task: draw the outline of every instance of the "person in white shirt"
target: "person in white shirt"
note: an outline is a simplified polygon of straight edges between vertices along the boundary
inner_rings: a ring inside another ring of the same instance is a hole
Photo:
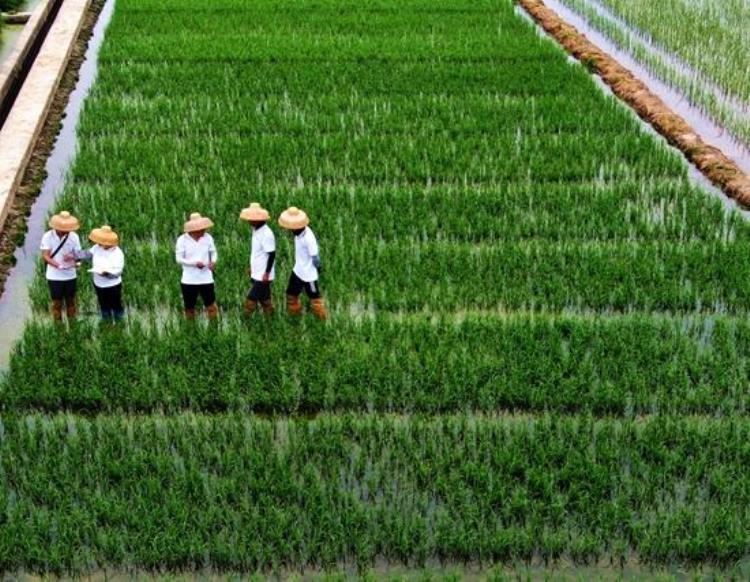
[[[75,253],[81,250],[80,240],[76,232],[80,227],[78,219],[65,210],[51,217],[49,221],[50,230],[43,235],[40,247],[43,261],[47,264],[46,271],[46,278],[52,302],[51,310],[54,321],[61,321],[64,305],[68,321],[74,320],[77,314],[76,296],[77,292],[77,278]]]
[[[319,288],[318,279],[322,268],[319,256],[319,250],[316,237],[309,227],[309,218],[305,212],[295,207],[290,207],[281,214],[279,221],[281,227],[292,232],[294,236],[295,246],[295,264],[286,290],[287,298],[287,312],[293,315],[299,315],[302,311],[300,296],[303,289],[310,300],[311,311],[318,319],[327,319],[328,317],[324,301]]]
[[[184,225],[184,234],[177,239],[175,255],[177,263],[182,266],[181,286],[186,320],[195,320],[197,300],[200,295],[206,310],[209,319],[216,319],[218,315],[218,307],[216,303],[214,280],[214,272],[218,259],[218,255],[214,240],[207,230],[213,227],[213,222],[208,218],[202,216],[198,213],[193,213]]]
[[[246,316],[253,316],[260,302],[264,315],[270,316],[274,310],[271,292],[271,284],[275,277],[275,265],[276,248],[275,235],[267,223],[270,218],[268,211],[262,208],[259,203],[252,203],[249,207],[242,210],[239,218],[249,223],[252,229],[250,267],[251,288],[245,302],[244,309]]]
[[[89,250],[76,253],[75,259],[91,261],[94,287],[99,304],[102,321],[112,323],[121,321],[124,315],[124,310],[122,302],[122,274],[125,264],[124,254],[119,246],[119,238],[109,225],[105,225],[100,228],[94,229],[89,235],[89,239],[96,244]]]

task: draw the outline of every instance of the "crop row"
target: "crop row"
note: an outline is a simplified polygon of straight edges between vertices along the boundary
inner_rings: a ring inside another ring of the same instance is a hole
[[[367,569],[377,558],[423,566],[430,558],[457,563],[566,558],[582,564],[608,557],[617,566],[634,554],[644,562],[686,564],[709,561],[726,565],[744,556],[748,547],[750,489],[749,422],[701,420],[594,421],[584,418],[466,418],[323,417],[310,421],[268,421],[252,417],[191,415],[172,418],[100,418],[89,420],[68,416],[4,417],[0,454],[3,521],[0,531],[0,569],[9,571],[86,573],[105,563],[115,568],[253,570],[335,567],[348,563]]]
[[[672,2],[674,10],[659,10],[658,22],[650,22],[651,30],[630,30],[610,15],[600,11],[597,4],[588,0],[563,0],[572,8],[623,50],[627,51],[639,62],[661,79],[679,89],[691,103],[704,111],[746,144],[750,143],[750,120],[746,114],[748,98],[737,98],[737,90],[747,94],[748,88],[742,75],[735,69],[737,57],[746,58],[750,48],[736,44],[738,29],[733,29],[733,22],[742,22],[740,18],[695,13],[698,5],[687,6],[680,0]],[[642,2],[625,3],[613,2],[616,17],[624,16],[633,25],[633,14],[638,14],[637,20],[652,10],[652,6]],[[677,30],[689,43],[678,46],[668,41],[666,53],[655,49],[643,39],[657,42],[660,49],[664,49],[664,33],[671,36]],[[685,61],[698,69],[683,66],[673,55],[674,49],[684,54],[685,48],[704,62],[696,63],[694,58]],[[702,3],[701,8],[711,10],[712,5],[720,6],[720,10],[737,10],[741,2]],[[694,12],[689,19],[683,16],[686,10]],[[700,24],[696,25],[695,17],[701,19]],[[658,29],[659,35],[651,34]],[[705,32],[696,34],[697,29]],[[727,44],[729,37],[734,40]]]
[[[248,328],[239,318],[225,317],[219,331],[212,326],[185,327],[179,320],[133,319],[122,329],[100,329],[82,322],[68,330],[41,322],[30,324],[4,378],[0,395],[5,410],[141,411],[190,409],[301,413],[329,410],[436,412],[466,410],[585,411],[600,415],[678,414],[747,415],[750,393],[750,320],[724,317],[675,317],[634,315],[605,317],[525,315],[506,316],[483,313],[459,317],[373,317],[363,314],[358,321],[337,320],[331,327],[308,321],[290,325],[284,320],[254,323]],[[39,355],[44,354],[45,374],[39,375]]]
[[[346,132],[357,136],[362,134],[439,135],[449,138],[471,135],[520,133],[524,136],[577,132],[581,134],[629,132],[637,129],[637,121],[614,100],[602,101],[594,96],[577,99],[573,104],[567,96],[553,95],[525,98],[497,95],[478,95],[459,98],[441,95],[361,97],[354,94],[335,94],[295,98],[275,96],[224,101],[211,96],[191,97],[124,98],[120,96],[103,96],[86,101],[87,114],[78,128],[78,136],[84,139],[106,135],[150,136],[157,135],[220,137],[224,135],[281,134],[300,136]]]
[[[373,59],[363,62],[322,62],[316,65],[307,62],[234,64],[221,62],[199,63],[163,61],[159,63],[114,63],[102,68],[93,95],[109,95],[153,97],[158,96],[204,96],[265,97],[269,95],[284,95],[303,96],[311,94],[353,93],[365,96],[437,94],[459,96],[482,94],[487,95],[536,96],[565,93],[586,96],[592,91],[591,81],[580,67],[555,61],[539,62],[520,59],[503,63],[443,62],[384,62]]]
[[[438,135],[351,135],[345,131],[316,136],[273,134],[227,135],[216,138],[164,136],[141,138],[113,136],[92,137],[82,145],[71,175],[75,180],[94,180],[102,175],[102,167],[108,179],[117,181],[148,180],[162,182],[179,173],[197,182],[220,176],[235,182],[256,182],[258,178],[283,180],[290,184],[300,180],[366,180],[384,182],[404,180],[437,181],[454,177],[478,181],[576,179],[621,179],[637,177],[679,177],[685,175],[684,163],[671,152],[656,147],[651,136],[628,133],[620,135],[602,135],[558,134],[553,136],[470,134],[443,141]]]
[[[728,93],[739,97],[750,104],[750,84],[745,73],[747,60],[750,55],[750,42],[745,32],[744,25],[750,17],[750,8],[747,3],[735,0],[724,0],[717,2],[693,2],[685,0],[669,0],[659,8],[647,0],[600,0],[618,15],[721,86]]]
[[[331,301],[345,311],[351,305],[362,304],[376,310],[440,312],[481,308],[562,310],[568,308],[623,311],[698,311],[713,310],[739,314],[750,311],[750,251],[749,244],[629,242],[599,243],[531,241],[495,244],[460,243],[452,240],[420,242],[403,238],[387,243],[376,238],[337,237],[328,235],[322,284]],[[150,242],[123,247],[127,250],[126,302],[144,310],[178,305],[180,268],[175,264],[173,242],[155,245]],[[233,238],[218,245],[219,259],[216,274],[220,305],[240,304],[248,289],[248,243],[239,227],[234,229]],[[293,264],[294,253],[288,236],[279,242],[277,294],[282,295]],[[35,293],[40,309],[46,305],[46,284],[38,279]]]
[[[750,225],[737,213],[729,212],[715,199],[683,180],[637,180],[545,183],[523,181],[492,184],[385,185],[333,184],[289,188],[284,183],[238,184],[215,182],[191,183],[179,180],[155,184],[91,183],[68,183],[66,201],[84,209],[81,219],[88,228],[107,222],[117,228],[126,250],[136,243],[155,240],[169,245],[179,231],[185,216],[198,207],[211,215],[219,244],[245,237],[247,230],[238,220],[238,210],[254,199],[262,202],[275,219],[282,209],[295,204],[305,207],[321,240],[350,245],[362,238],[378,240],[380,244],[398,241],[444,241],[485,243],[518,243],[531,240],[592,242],[603,241],[746,243],[750,238]]]

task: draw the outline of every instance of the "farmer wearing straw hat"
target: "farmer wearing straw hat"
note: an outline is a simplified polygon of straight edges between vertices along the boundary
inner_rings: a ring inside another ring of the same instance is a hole
[[[213,273],[218,259],[218,253],[212,236],[206,231],[214,226],[210,219],[202,216],[198,213],[192,213],[189,220],[184,224],[184,234],[177,239],[176,246],[176,262],[182,266],[181,286],[186,320],[195,320],[197,300],[200,295],[206,310],[209,319],[216,319],[218,315],[218,307],[216,303]]]
[[[75,258],[79,260],[88,260],[92,261],[93,282],[99,305],[102,321],[107,322],[118,322],[122,320],[124,313],[122,302],[122,273],[124,269],[125,261],[124,255],[119,246],[119,237],[108,224],[94,230],[89,235],[89,240],[95,243],[91,250],[78,252]]]
[[[275,270],[274,266],[276,251],[275,235],[267,223],[270,218],[268,211],[262,208],[259,203],[253,202],[249,207],[242,210],[240,214],[240,219],[249,222],[252,228],[250,267],[251,288],[246,299],[244,309],[246,315],[251,316],[255,313],[259,302],[265,315],[271,315],[274,310],[271,293],[271,284],[275,277]]]
[[[327,319],[328,315],[319,288],[318,279],[321,268],[318,245],[315,235],[308,226],[309,220],[305,212],[295,207],[290,207],[281,214],[279,221],[281,227],[292,232],[294,236],[295,246],[295,264],[287,288],[287,309],[290,314],[297,315],[302,312],[302,306],[299,297],[303,289],[310,300],[311,310],[318,319]]]
[[[62,211],[49,219],[50,230],[43,235],[40,247],[42,254],[42,258],[47,265],[46,270],[46,278],[52,302],[52,316],[55,321],[62,321],[63,304],[65,306],[66,314],[69,321],[74,320],[77,314],[76,298],[77,288],[77,279],[75,254],[81,250],[80,240],[76,232],[80,227],[78,219],[66,211]]]

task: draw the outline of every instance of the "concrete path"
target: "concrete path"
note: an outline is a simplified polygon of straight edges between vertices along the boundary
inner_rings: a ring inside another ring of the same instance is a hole
[[[5,123],[0,131],[0,230],[2,229],[12,204],[15,193],[20,183],[60,81],[89,6],[91,0],[66,0],[62,5],[45,41]]]

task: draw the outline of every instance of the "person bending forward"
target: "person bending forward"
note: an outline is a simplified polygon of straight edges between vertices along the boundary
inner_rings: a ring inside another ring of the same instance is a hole
[[[182,266],[181,286],[184,305],[185,318],[189,320],[195,319],[198,296],[202,299],[209,319],[216,319],[218,315],[218,307],[216,303],[214,281],[214,271],[218,259],[218,255],[214,240],[207,230],[213,227],[213,222],[208,218],[194,212],[184,226],[184,234],[177,239],[176,246],[176,262]]]
[[[295,263],[287,288],[287,309],[289,314],[296,315],[302,313],[302,305],[300,301],[300,294],[304,290],[310,300],[310,304],[313,314],[320,319],[327,319],[328,316],[318,282],[321,265],[316,237],[309,227],[309,219],[305,212],[295,207],[290,207],[282,213],[279,219],[280,226],[292,232],[294,236],[295,246]]]
[[[265,315],[271,315],[274,310],[271,293],[271,284],[275,277],[275,269],[274,265],[276,252],[275,234],[267,224],[270,214],[257,203],[252,203],[249,207],[242,210],[239,217],[248,222],[252,228],[250,267],[251,288],[245,301],[244,310],[246,315],[251,316],[255,313],[259,302]]]

